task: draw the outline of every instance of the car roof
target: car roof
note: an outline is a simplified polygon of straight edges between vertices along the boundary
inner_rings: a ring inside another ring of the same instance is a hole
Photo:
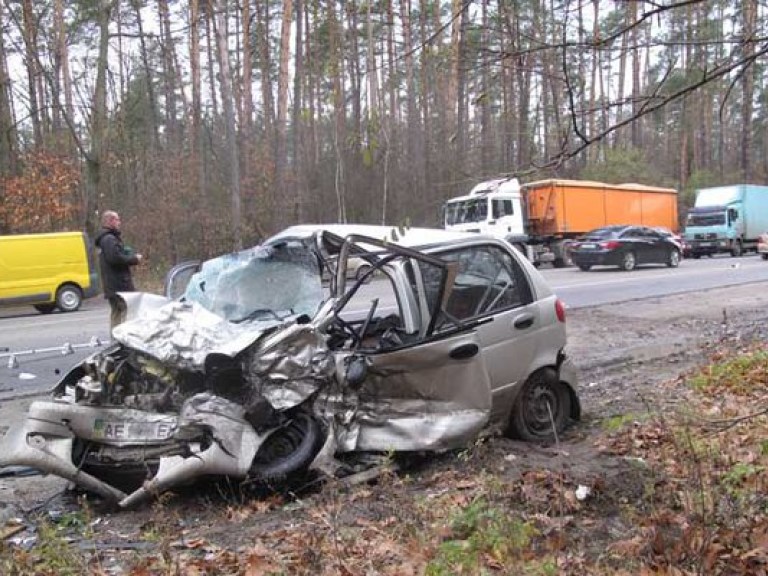
[[[468,240],[488,239],[493,237],[472,232],[463,232],[432,228],[410,228],[390,226],[355,224],[306,224],[289,227],[268,239],[267,242],[285,238],[309,238],[320,232],[327,232],[342,238],[352,235],[364,236],[393,243],[408,248],[426,247],[427,246],[458,243]]]

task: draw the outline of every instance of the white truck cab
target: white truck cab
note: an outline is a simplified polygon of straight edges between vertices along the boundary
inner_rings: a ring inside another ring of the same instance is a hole
[[[524,214],[520,184],[516,178],[502,178],[482,182],[473,187],[468,195],[451,198],[444,204],[444,227],[448,230],[488,234],[508,241],[514,245],[530,259],[534,261],[534,254],[528,243],[528,236],[525,231]]]

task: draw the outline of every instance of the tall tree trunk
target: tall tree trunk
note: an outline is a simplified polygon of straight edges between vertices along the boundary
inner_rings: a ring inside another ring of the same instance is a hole
[[[180,143],[180,136],[178,124],[177,101],[177,75],[175,67],[175,51],[173,39],[171,33],[168,0],[157,0],[158,14],[160,29],[160,43],[163,60],[163,79],[166,113],[166,123],[168,134],[167,138],[171,149],[176,150]]]
[[[286,151],[289,72],[290,52],[290,39],[293,16],[293,0],[283,0],[283,7],[278,74],[277,122],[276,127],[276,144],[275,183],[276,199],[275,204],[278,210],[277,222],[285,222],[288,215],[287,213],[291,203],[285,187]]]
[[[755,71],[755,65],[750,61],[743,75],[742,86],[743,92],[742,97],[740,166],[743,182],[752,183],[753,179],[753,174],[751,161],[753,137],[752,133],[753,117],[753,106]],[[744,0],[742,5],[743,17],[743,43],[742,50],[745,59],[753,58],[755,51],[755,30],[757,9],[756,0]]]
[[[5,42],[5,35],[0,35],[0,177],[11,175],[16,171],[17,143],[15,123],[13,117],[11,93],[11,85],[7,61]],[[5,25],[5,6],[0,4],[0,31]],[[2,200],[2,193],[0,189],[0,203]]]
[[[333,142],[336,160],[334,182],[337,204],[337,220],[342,223],[347,223],[345,155],[346,147],[345,143],[346,137],[345,104],[342,77],[342,57],[340,25],[333,2],[328,4],[329,71],[331,78],[334,121]]]
[[[40,107],[40,99],[42,95],[38,93],[38,81],[40,57],[37,44],[37,31],[36,16],[33,10],[32,0],[22,0],[22,8],[23,26],[22,31],[25,47],[25,55],[24,59],[27,73],[30,116],[32,122],[34,142],[34,146],[43,146],[43,137]]]
[[[206,17],[206,52],[209,72],[208,77],[209,89],[211,104],[212,117],[217,118],[219,114],[218,107],[218,97],[216,87],[216,58],[214,54],[214,47],[216,43],[216,24],[214,6],[214,0],[204,0],[206,9],[205,13]]]
[[[149,62],[149,57],[145,34],[141,9],[142,4],[140,0],[132,0],[132,5],[134,9],[139,36],[141,58],[147,85],[147,94],[149,102],[149,118],[152,134],[151,144],[157,149],[160,147],[159,136],[159,121],[157,117],[157,101],[154,88],[154,74]]]
[[[109,25],[111,16],[116,0],[101,2],[98,14],[99,44],[91,121],[91,129],[90,148],[86,157],[87,177],[86,185],[85,212],[87,218],[91,218],[103,208],[99,204],[99,198],[105,197],[102,180],[107,124],[107,71],[109,51]],[[92,232],[97,228],[95,220],[89,222],[89,228]]]
[[[275,109],[271,78],[271,59],[268,40],[269,20],[269,0],[257,0],[256,5],[256,37],[258,41],[258,50],[260,57],[261,72],[262,102],[265,134],[268,142],[273,146],[275,145],[274,133],[275,117]],[[276,153],[276,148],[272,150]]]
[[[303,47],[304,23],[304,0],[295,0],[296,14],[296,32],[294,48],[294,73],[292,119],[292,156],[294,164],[294,172],[297,178],[297,216],[299,223],[307,220],[307,194],[306,181],[302,176],[300,169],[301,163],[301,143],[304,132],[301,114],[303,93],[302,86],[304,75]]]
[[[639,38],[640,26],[636,25],[631,31],[632,57],[632,111],[633,117],[637,118],[639,113],[641,104],[640,60]],[[639,118],[631,123],[631,131],[632,147],[635,149],[640,149],[642,145],[641,120]],[[631,19],[634,24],[637,19],[638,2],[630,2],[629,4],[632,15]]]
[[[231,225],[233,236],[233,246],[235,250],[241,250],[243,245],[242,232],[242,217],[239,168],[235,120],[234,103],[231,76],[231,70],[226,33],[226,20],[228,16],[227,0],[217,0],[216,25],[217,33],[216,37],[219,60],[219,70],[222,106],[223,107],[226,136],[226,172],[231,202]]]

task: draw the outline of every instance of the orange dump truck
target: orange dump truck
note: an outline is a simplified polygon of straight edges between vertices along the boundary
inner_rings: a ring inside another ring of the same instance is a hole
[[[566,248],[568,241],[591,230],[602,226],[628,224],[667,228],[673,231],[678,229],[678,202],[676,189],[630,184],[613,185],[599,182],[549,179],[522,184],[521,189],[527,220],[525,229],[535,254],[535,262],[551,261],[557,266],[565,265],[568,261]]]

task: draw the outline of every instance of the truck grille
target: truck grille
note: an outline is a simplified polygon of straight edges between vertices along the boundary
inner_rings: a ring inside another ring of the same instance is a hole
[[[694,239],[699,240],[709,240],[718,238],[716,233],[708,233],[704,234],[696,233],[698,234],[694,234]]]

